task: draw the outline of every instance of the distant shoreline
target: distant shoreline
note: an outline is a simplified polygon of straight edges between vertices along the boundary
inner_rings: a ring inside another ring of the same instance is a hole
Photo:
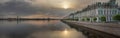
[[[4,18],[0,19],[1,20],[60,20],[62,19],[58,19],[48,18]]]

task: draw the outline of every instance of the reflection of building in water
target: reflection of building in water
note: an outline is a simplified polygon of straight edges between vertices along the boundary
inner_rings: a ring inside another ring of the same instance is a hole
[[[107,22],[110,21],[114,21],[112,17],[117,14],[120,14],[120,12],[119,7],[117,2],[116,4],[116,0],[111,0],[107,3],[104,3],[98,2],[95,4],[89,5],[81,11],[75,12],[77,13],[72,14],[65,18],[70,18],[79,19],[80,22],[82,19],[87,20],[86,18],[89,18],[92,23],[92,21],[101,22],[100,18],[104,16],[105,18],[106,16],[106,20]],[[96,18],[96,20],[93,19]]]

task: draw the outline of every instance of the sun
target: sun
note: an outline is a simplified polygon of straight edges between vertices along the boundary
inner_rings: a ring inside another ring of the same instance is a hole
[[[62,7],[62,8],[66,9],[70,8],[70,4],[67,2],[63,2]]]
[[[70,7],[66,4],[64,5],[63,6],[64,9],[68,9]]]

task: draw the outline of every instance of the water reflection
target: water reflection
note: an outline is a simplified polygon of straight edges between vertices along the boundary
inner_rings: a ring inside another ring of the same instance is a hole
[[[37,21],[31,20],[32,21],[27,21],[23,22],[26,23],[34,25],[43,25],[52,24],[56,24],[60,21],[57,20],[54,20],[50,21],[52,20],[48,21],[49,20]]]
[[[85,38],[82,34],[82,33],[76,31],[71,30],[65,32],[68,32],[66,33],[64,32],[66,31],[54,31],[44,32],[37,32],[32,34],[31,37],[34,38],[32,37],[37,38],[41,38],[39,37],[44,38]],[[30,37],[29,36],[29,38],[30,38]]]
[[[57,20],[47,21],[48,20],[40,21],[34,21],[30,20],[32,21],[0,21],[0,38],[85,38],[85,36],[80,32],[75,31],[77,30],[72,29],[67,25]]]
[[[63,32],[66,36],[68,34],[68,30],[65,29]]]

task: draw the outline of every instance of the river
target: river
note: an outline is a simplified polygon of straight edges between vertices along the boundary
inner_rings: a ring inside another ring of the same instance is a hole
[[[76,29],[71,28],[66,24],[65,24],[58,20],[30,20],[28,21],[0,21],[0,38],[86,38],[86,37],[82,32],[78,31],[74,30]]]

